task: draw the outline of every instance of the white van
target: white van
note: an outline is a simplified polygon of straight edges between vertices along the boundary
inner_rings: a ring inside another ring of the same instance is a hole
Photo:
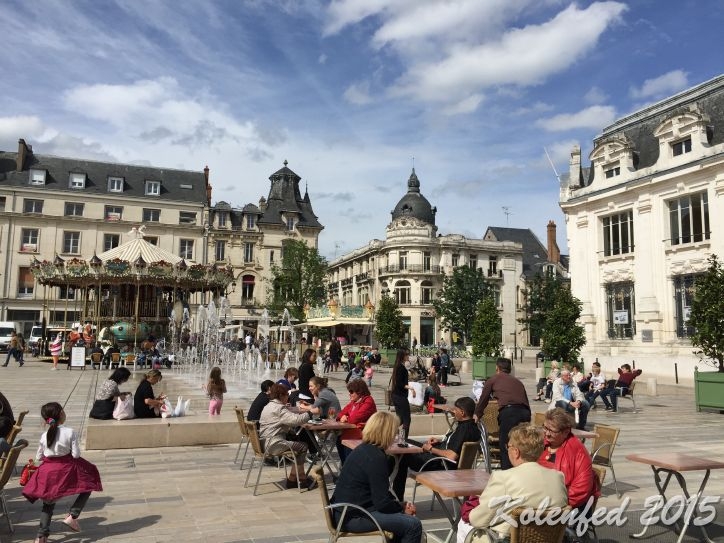
[[[27,341],[30,351],[34,353],[37,352],[39,342],[42,338],[42,326],[36,325],[32,327],[29,337]]]
[[[8,352],[8,347],[10,340],[12,330],[16,332],[23,330],[19,323],[14,322],[10,321],[0,321],[0,352]]]

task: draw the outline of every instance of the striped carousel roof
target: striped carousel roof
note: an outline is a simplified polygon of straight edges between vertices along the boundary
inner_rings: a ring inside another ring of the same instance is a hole
[[[147,264],[163,261],[171,264],[175,264],[182,260],[180,257],[162,249],[146,241],[142,238],[136,238],[114,248],[97,256],[105,263],[110,260],[117,259],[133,262],[137,260],[140,255]]]

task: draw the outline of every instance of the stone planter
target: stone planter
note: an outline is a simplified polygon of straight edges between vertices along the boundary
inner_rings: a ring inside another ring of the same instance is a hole
[[[493,376],[496,372],[497,357],[478,357],[472,356],[472,378],[475,380],[484,380]]]
[[[724,411],[724,373],[716,371],[699,372],[697,367],[695,367],[694,375],[695,393],[695,398],[697,411],[704,409],[710,409]]]

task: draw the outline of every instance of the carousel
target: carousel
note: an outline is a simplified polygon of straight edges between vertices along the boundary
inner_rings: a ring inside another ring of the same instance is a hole
[[[137,352],[140,343],[149,340],[169,339],[172,344],[181,345],[191,340],[193,323],[190,306],[202,304],[208,299],[217,299],[225,294],[227,288],[234,280],[232,268],[217,265],[187,264],[185,260],[144,240],[143,226],[130,230],[131,240],[115,248],[87,260],[79,258],[65,260],[58,256],[51,262],[34,260],[31,269],[38,283],[43,286],[44,308],[54,304],[58,314],[58,305],[65,304],[67,314],[69,304],[55,296],[48,298],[49,291],[55,287],[66,293],[75,289],[74,313],[84,325],[82,330],[73,330],[66,350],[82,338],[87,345],[99,339],[104,346],[115,343]],[[66,316],[65,328],[69,328]]]

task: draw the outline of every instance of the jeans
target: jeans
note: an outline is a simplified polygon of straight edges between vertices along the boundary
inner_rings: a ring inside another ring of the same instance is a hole
[[[404,513],[384,513],[373,511],[370,513],[375,519],[383,530],[389,531],[394,534],[393,542],[398,543],[420,543],[422,535],[422,525],[420,520],[416,517],[411,516]],[[351,517],[344,524],[344,529],[350,532],[364,532],[376,530],[374,523],[368,517]],[[338,522],[338,513],[335,509],[335,518]]]
[[[50,531],[50,524],[56,502],[45,502],[44,500],[41,512],[38,534],[39,537],[47,537]],[[81,513],[87,502],[90,496],[90,492],[78,494],[70,509],[70,513],[73,518],[77,518]]]
[[[579,420],[577,425],[577,429],[584,430],[587,420],[587,416],[590,409],[590,406],[587,401],[583,400],[579,408]],[[563,400],[558,400],[554,406],[564,409],[567,413],[574,413],[576,409],[567,402]]]
[[[409,435],[411,420],[410,405],[407,396],[401,396],[392,393],[391,398],[395,411],[401,422],[405,431],[405,437],[406,439]]]
[[[600,392],[600,396],[607,409],[611,407],[613,411],[617,411],[617,399],[619,395],[625,395],[628,391],[627,386],[622,388],[606,388]]]

